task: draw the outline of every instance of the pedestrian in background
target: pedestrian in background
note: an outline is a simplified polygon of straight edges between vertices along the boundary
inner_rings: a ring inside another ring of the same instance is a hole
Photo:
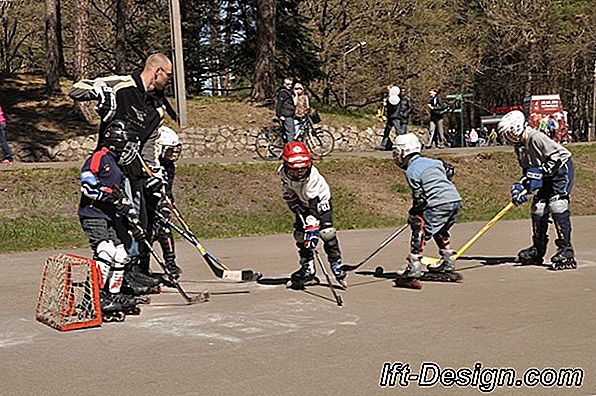
[[[443,118],[444,114],[448,111],[448,107],[441,100],[439,88],[430,88],[429,92],[430,98],[427,105],[430,111],[429,138],[426,148],[431,148],[434,141],[437,148],[444,148],[445,136],[444,137]]]
[[[6,126],[6,119],[5,119],[2,107],[0,105],[0,145],[4,153],[4,159],[0,162],[3,164],[13,164],[13,153],[8,145],[5,132]]]

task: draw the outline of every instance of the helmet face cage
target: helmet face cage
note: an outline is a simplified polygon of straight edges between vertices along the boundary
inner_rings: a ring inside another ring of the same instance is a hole
[[[127,125],[122,121],[114,121],[106,129],[104,137],[104,144],[117,158],[118,165],[128,165],[133,162],[138,152],[140,143],[138,137],[135,132],[127,130]]]
[[[135,159],[137,155],[139,147],[139,143],[130,141],[125,143],[125,145],[118,157],[118,165],[128,165],[132,163]]]
[[[497,127],[498,131],[509,144],[515,144],[520,142],[523,133],[525,128],[525,118],[524,114],[520,111],[516,110],[508,113],[502,118]]]
[[[285,171],[288,177],[292,180],[297,181],[301,181],[306,179],[310,174],[311,170],[311,166],[306,167],[302,168],[291,168],[287,166],[285,166]]]
[[[398,167],[403,168],[405,163],[404,152],[399,146],[395,146],[395,147],[392,154],[393,155],[393,159],[395,163]]]
[[[163,145],[161,149],[160,157],[164,159],[169,160],[174,162],[178,160],[180,156],[182,147],[181,144],[178,144],[174,146],[167,146]]]

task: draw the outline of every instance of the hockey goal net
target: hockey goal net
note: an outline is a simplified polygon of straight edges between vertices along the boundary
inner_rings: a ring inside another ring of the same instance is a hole
[[[94,260],[69,254],[60,254],[48,258],[44,267],[36,309],[36,319],[41,322],[60,331],[72,330],[102,325],[102,320],[99,297],[98,277],[97,270]]]

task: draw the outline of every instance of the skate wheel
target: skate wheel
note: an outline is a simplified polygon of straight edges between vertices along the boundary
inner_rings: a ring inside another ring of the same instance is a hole
[[[377,267],[376,267],[374,272],[375,274],[375,276],[380,276],[384,274],[384,268],[380,266],[379,266]]]
[[[117,311],[119,312],[111,312],[103,314],[102,321],[107,323],[118,322],[123,322],[125,319],[125,315],[123,312]]]
[[[135,298],[135,302],[138,304],[150,304],[151,302],[151,298],[148,296],[139,296]]]
[[[140,315],[141,311],[141,308],[137,306],[130,309],[127,313],[130,315]]]

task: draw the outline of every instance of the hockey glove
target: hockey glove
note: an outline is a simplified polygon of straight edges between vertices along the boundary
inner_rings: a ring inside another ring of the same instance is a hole
[[[455,174],[455,166],[451,164],[444,161],[442,161],[445,172],[448,180],[451,182]]]
[[[115,113],[116,109],[116,97],[115,93],[111,87],[105,85],[101,86],[95,86],[93,89],[97,102],[95,109],[97,113],[104,122],[109,122],[113,117]]]
[[[310,215],[305,218],[304,233],[304,244],[306,249],[311,249],[315,250],[319,240],[319,233],[320,223],[314,216]]]
[[[111,189],[111,194],[108,200],[110,202],[114,205],[116,213],[122,216],[128,216],[133,207],[131,202],[122,191],[116,186]]]
[[[298,196],[292,192],[288,192],[286,191],[283,195],[283,199],[285,200],[288,207],[292,212],[297,213],[303,213],[304,209],[300,200]]]
[[[511,187],[511,195],[512,201],[516,206],[520,205],[524,203],[528,200],[528,196],[525,192],[525,188],[523,184],[518,182],[514,183]]]
[[[145,231],[140,222],[138,218],[129,218],[128,220],[130,233],[135,240],[139,241],[144,240],[146,239],[146,235]]]
[[[541,168],[533,167],[526,170],[524,184],[529,194],[543,187],[543,180],[544,172]]]

